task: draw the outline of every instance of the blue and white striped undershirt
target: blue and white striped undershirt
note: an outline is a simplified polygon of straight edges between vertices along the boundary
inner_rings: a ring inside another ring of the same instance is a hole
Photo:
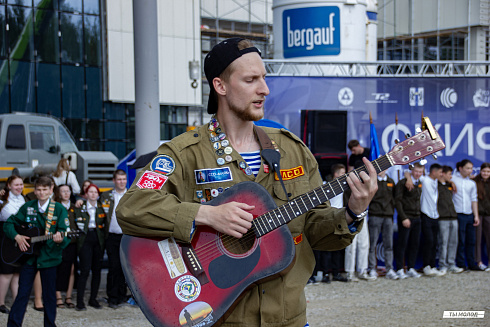
[[[256,151],[254,152],[246,152],[240,153],[240,154],[245,161],[252,170],[254,176],[258,176],[257,175],[260,169],[261,164],[261,160],[260,151]]]

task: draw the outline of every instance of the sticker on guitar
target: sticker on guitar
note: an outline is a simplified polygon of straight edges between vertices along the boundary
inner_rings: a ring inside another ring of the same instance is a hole
[[[194,303],[190,304],[183,309],[179,316],[179,321],[182,326],[203,327],[211,325],[215,322],[212,314],[213,310],[211,306],[205,302],[199,301]]]
[[[195,300],[199,297],[201,290],[201,285],[198,280],[194,276],[190,275],[186,275],[181,277],[176,281],[175,288],[175,293],[178,299],[184,302],[191,302]]]
[[[167,268],[171,278],[175,278],[187,273],[187,270],[180,252],[178,247],[173,237],[172,238],[166,239],[157,243]]]

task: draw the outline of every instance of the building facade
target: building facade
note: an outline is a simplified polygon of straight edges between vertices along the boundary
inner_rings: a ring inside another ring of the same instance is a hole
[[[132,15],[133,0],[0,0],[0,114],[18,111],[50,114],[62,119],[72,133],[80,150],[102,150],[111,151],[121,159],[135,147],[134,121],[134,57]],[[158,22],[161,140],[169,139],[185,131],[188,125],[201,125],[208,117],[205,110],[209,88],[202,74],[202,63],[205,55],[215,44],[228,37],[239,36],[252,39],[262,51],[264,58],[274,58],[272,0],[181,0],[158,0]],[[398,1],[378,0],[378,60],[489,60],[488,0],[422,0]],[[191,63],[201,76],[197,79],[192,74]]]

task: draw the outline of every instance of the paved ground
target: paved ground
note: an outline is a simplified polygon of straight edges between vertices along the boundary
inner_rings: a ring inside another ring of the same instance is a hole
[[[396,281],[380,278],[372,283],[364,281],[347,283],[334,282],[330,284],[308,285],[306,291],[308,302],[308,319],[311,326],[357,326],[490,326],[490,272],[465,272],[461,274],[430,278],[426,277]],[[103,309],[98,310],[88,307],[88,311],[78,312],[73,309],[59,309],[57,313],[57,325],[61,327],[66,326],[116,326],[151,327],[138,307],[126,305],[115,310],[110,308],[104,303]],[[442,319],[444,310],[474,310],[485,311],[485,319]],[[30,302],[24,322],[24,327],[33,327],[42,326],[43,314],[34,310]],[[6,326],[7,315],[0,314],[0,326]],[[100,291],[101,297],[106,295]]]

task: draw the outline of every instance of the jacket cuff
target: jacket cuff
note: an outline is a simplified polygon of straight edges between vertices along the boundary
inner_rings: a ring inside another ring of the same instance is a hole
[[[175,238],[186,242],[190,242],[194,231],[193,227],[194,225],[194,221],[201,204],[193,203],[181,203],[175,217],[175,221],[179,220],[185,222],[182,224],[175,224],[174,235]]]

